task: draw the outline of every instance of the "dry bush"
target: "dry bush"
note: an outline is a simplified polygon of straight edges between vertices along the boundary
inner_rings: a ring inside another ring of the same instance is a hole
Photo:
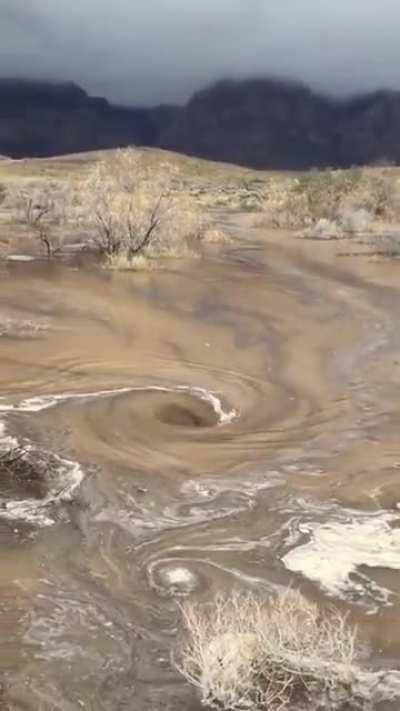
[[[35,183],[8,194],[7,201],[8,210],[15,214],[18,221],[26,226],[31,234],[37,239],[49,258],[60,252],[63,246],[64,229],[69,218],[69,208],[70,194],[69,187],[63,183],[49,182],[44,182],[39,184]]]
[[[361,171],[356,169],[347,171],[333,171],[329,170],[319,171],[311,171],[295,178],[287,189],[285,197],[276,216],[276,221],[280,227],[303,227],[321,219],[332,219],[341,201],[355,191],[361,179]]]
[[[249,594],[234,594],[230,597],[217,597],[213,602],[203,605],[189,601],[181,607],[186,634],[176,662],[177,667],[186,679],[200,690],[203,705],[228,711],[240,711],[244,709],[276,711],[295,707],[297,711],[319,708],[318,704],[325,704],[323,708],[336,708],[335,701],[351,698],[353,684],[357,681],[360,670],[358,665],[359,653],[356,630],[347,621],[346,617],[334,609],[322,613],[317,605],[306,600],[299,592],[290,589],[266,601]]]
[[[358,168],[347,170],[335,170],[311,171],[292,180],[282,191],[280,198],[273,204],[267,200],[265,207],[266,214],[273,225],[286,228],[296,228],[309,227],[321,220],[329,220],[338,223],[338,228],[348,232],[353,232],[368,228],[372,220],[384,218],[391,220],[400,217],[400,186],[393,174],[387,173],[372,173]],[[353,229],[350,214],[357,215],[356,222],[365,223],[365,227]],[[351,228],[346,231],[346,225]]]
[[[199,211],[189,197],[174,194],[174,179],[177,173],[170,164],[163,164],[156,170],[146,164],[145,156],[134,148],[117,151],[95,166],[85,183],[81,187],[79,219],[91,237],[94,245],[109,263],[117,263],[116,257],[123,255],[127,263],[140,254],[152,257],[178,255],[185,252],[190,241],[195,242],[202,228],[202,222]]]
[[[320,218],[302,233],[301,236],[306,238],[320,240],[333,240],[357,235],[361,237],[369,232],[372,220],[371,215],[366,210],[353,208],[348,205],[338,209],[333,219]]]
[[[7,189],[5,185],[1,183],[0,184],[0,204],[4,202],[6,198],[7,194]]]

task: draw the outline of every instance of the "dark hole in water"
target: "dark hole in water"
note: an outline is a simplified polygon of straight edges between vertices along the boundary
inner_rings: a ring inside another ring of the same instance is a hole
[[[174,403],[169,403],[160,408],[158,412],[158,419],[162,422],[170,425],[194,428],[203,428],[215,426],[218,422],[217,416],[213,409],[206,403],[199,402],[190,406]]]

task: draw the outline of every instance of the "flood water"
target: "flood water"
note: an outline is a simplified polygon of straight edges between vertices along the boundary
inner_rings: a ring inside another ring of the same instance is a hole
[[[275,586],[292,584],[325,606],[333,602],[349,612],[371,649],[369,663],[372,669],[400,669],[400,440],[399,266],[395,263],[337,258],[331,246],[275,239],[266,244],[254,229],[242,242],[199,260],[166,263],[163,269],[146,273],[109,273],[89,265],[10,261],[0,272],[0,421],[3,446],[18,442],[48,464],[41,492],[23,482],[0,492],[0,708],[25,711],[158,711],[198,711],[196,695],[175,672],[170,658],[179,625],[177,601],[190,594],[206,601],[217,591],[236,588],[270,592]],[[395,711],[400,703],[395,701],[378,707]]]

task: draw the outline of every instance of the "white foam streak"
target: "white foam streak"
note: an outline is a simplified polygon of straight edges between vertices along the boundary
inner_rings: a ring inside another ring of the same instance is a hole
[[[238,417],[237,411],[233,409],[225,411],[219,397],[214,393],[204,388],[181,385],[174,387],[152,385],[150,386],[135,386],[81,393],[66,393],[38,396],[25,399],[16,404],[0,402],[0,412],[39,412],[51,408],[68,401],[92,399],[107,397],[112,397],[137,391],[183,392],[188,393],[202,400],[207,402],[211,405],[219,420],[220,425],[229,423]]]
[[[182,386],[177,389],[187,390],[192,394],[197,395],[201,399],[210,403],[219,419],[220,424],[227,424],[238,418],[238,412],[234,409],[227,411],[224,410],[220,398],[214,393],[203,388]]]
[[[0,421],[0,453],[5,451],[9,451],[11,449],[15,449],[18,445],[18,440],[15,438],[6,434],[6,428],[5,423]]]
[[[30,413],[39,412],[56,406],[70,400],[89,399],[111,396],[130,392],[133,388],[120,388],[122,389],[95,391],[97,392],[75,393],[66,393],[38,396],[25,399],[16,404],[5,404],[0,402],[0,412],[23,412]]]
[[[15,521],[22,520],[43,527],[54,525],[54,520],[50,514],[50,508],[56,504],[71,500],[74,492],[80,485],[83,479],[84,474],[79,464],[73,461],[62,458],[57,455],[52,455],[59,463],[59,468],[57,474],[57,483],[48,493],[43,499],[6,500],[0,498],[0,517],[7,520]]]
[[[320,584],[329,594],[341,597],[349,593],[367,595],[381,602],[388,602],[390,591],[380,587],[367,577],[365,573],[361,574],[358,570],[360,566],[371,568],[387,568],[400,571],[400,529],[391,526],[399,517],[383,510],[377,513],[366,513],[354,514],[350,520],[333,520],[323,523],[308,522],[299,525],[298,530],[310,538],[307,542],[290,550],[282,559],[288,570],[302,574],[309,579]]]
[[[50,515],[50,507],[60,502],[71,500],[74,492],[82,482],[84,474],[78,463],[61,457],[52,453],[50,457],[58,463],[56,482],[43,499],[31,499],[11,500],[0,498],[0,518],[12,521],[23,520],[43,527],[52,525],[55,521]],[[0,422],[0,452],[18,448],[20,444],[15,437],[7,435],[5,422]],[[35,446],[26,444],[24,448],[28,454],[35,452]]]

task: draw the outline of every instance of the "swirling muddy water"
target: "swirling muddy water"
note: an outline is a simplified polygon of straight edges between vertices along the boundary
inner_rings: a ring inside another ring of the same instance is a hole
[[[236,226],[239,239],[233,246],[199,260],[166,263],[163,269],[147,273],[108,273],[89,265],[11,261],[0,275],[0,447],[20,444],[49,465],[40,493],[26,483],[0,490],[0,600],[1,622],[0,656],[2,708],[35,711],[198,710],[196,696],[174,670],[170,657],[179,627],[178,601],[189,595],[206,600],[218,590],[250,589],[268,593],[277,586],[293,584],[324,605],[334,602],[348,612],[371,647],[370,667],[377,670],[400,669],[400,490],[399,398],[400,390],[398,265],[340,259],[331,245],[302,244],[285,236],[264,240],[263,234]],[[398,709],[396,700],[381,707]]]

